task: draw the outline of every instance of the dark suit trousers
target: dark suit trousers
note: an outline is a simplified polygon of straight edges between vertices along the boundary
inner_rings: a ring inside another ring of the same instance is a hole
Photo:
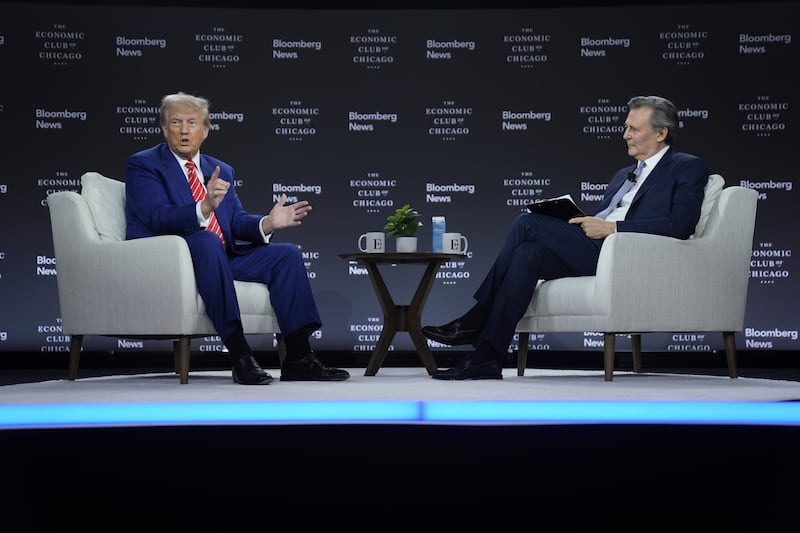
[[[492,267],[474,295],[479,304],[490,314],[481,334],[481,339],[489,343],[497,354],[505,354],[513,337],[515,328],[529,305],[538,280],[575,276],[594,275],[603,240],[588,239],[580,227],[549,216],[526,213],[520,215],[514,222]]]
[[[245,255],[230,255],[226,253],[216,235],[207,231],[199,231],[185,236],[193,261],[198,290],[205,304],[207,313],[223,341],[233,333],[240,323],[240,312],[234,288],[234,280],[261,282],[269,286],[271,304],[275,311],[280,330],[285,334],[303,329],[308,333],[321,327],[321,322],[300,250],[295,244],[273,243],[255,248]]]

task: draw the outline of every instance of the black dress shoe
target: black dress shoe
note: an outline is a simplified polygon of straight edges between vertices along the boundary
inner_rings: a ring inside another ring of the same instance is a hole
[[[454,368],[438,371],[432,375],[432,379],[445,380],[467,380],[490,379],[502,379],[502,369],[497,361],[490,360],[479,363],[474,363],[467,361],[466,365],[462,368]]]
[[[232,373],[234,383],[249,385],[265,385],[271,383],[273,380],[272,376],[262,369],[252,355],[239,357],[233,364]]]
[[[280,380],[283,381],[342,381],[347,379],[351,376],[346,370],[335,368],[325,366],[313,352],[308,355],[296,361],[284,361],[282,366]]]
[[[445,345],[477,345],[479,341],[480,330],[470,329],[462,329],[460,318],[441,326],[427,326],[423,327],[422,332],[425,337]]]

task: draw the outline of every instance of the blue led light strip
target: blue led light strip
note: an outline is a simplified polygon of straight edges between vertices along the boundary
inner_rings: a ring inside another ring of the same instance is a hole
[[[351,401],[301,402],[223,402],[47,404],[0,405],[0,429],[25,428],[128,426],[324,423],[427,423],[450,424],[720,424],[747,425],[800,425],[800,402],[607,402],[485,401],[481,402]]]

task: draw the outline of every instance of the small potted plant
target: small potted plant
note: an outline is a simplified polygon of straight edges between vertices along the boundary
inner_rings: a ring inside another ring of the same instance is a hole
[[[416,252],[417,248],[417,241],[416,232],[422,225],[421,219],[422,215],[414,209],[408,203],[400,208],[396,209],[394,213],[387,217],[387,223],[383,229],[391,236],[397,236],[396,247],[397,252]]]

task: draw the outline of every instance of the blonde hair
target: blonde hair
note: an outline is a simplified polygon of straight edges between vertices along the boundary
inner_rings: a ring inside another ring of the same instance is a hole
[[[169,94],[163,97],[160,109],[160,120],[162,126],[166,126],[169,118],[168,116],[171,109],[180,106],[187,106],[200,111],[203,117],[203,126],[210,129],[210,123],[209,110],[210,102],[205,98],[199,97],[181,92],[172,94]]]

